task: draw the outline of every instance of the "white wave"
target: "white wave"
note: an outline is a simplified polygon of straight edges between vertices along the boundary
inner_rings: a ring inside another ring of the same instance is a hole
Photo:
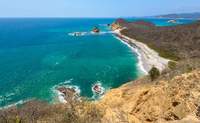
[[[52,87],[52,90],[59,102],[63,103],[67,103],[67,101],[65,99],[65,95],[58,90],[56,90],[60,87],[64,87],[72,89],[76,90],[75,91],[76,95],[80,95],[81,91],[79,87],[79,86],[74,85],[70,85],[73,80],[74,79],[69,79],[71,80],[67,80],[56,85]]]
[[[72,32],[67,34],[70,36],[84,36],[90,34],[87,32]]]
[[[31,100],[21,100],[17,102],[12,104],[1,107],[0,108],[1,109],[6,109],[17,105],[21,105]]]
[[[14,96],[16,94],[14,93],[10,93],[6,94],[6,97]]]
[[[63,93],[59,92],[61,91],[56,90],[54,91],[58,94],[57,95],[59,102],[63,103],[67,103],[67,102],[64,97]]]
[[[72,82],[74,80],[72,79],[68,79],[70,80],[65,80],[67,81],[62,82],[55,86],[61,86],[66,85]]]
[[[93,31],[89,32],[94,35],[100,35],[109,34],[113,34],[113,31],[102,31],[98,33],[92,32]]]
[[[120,38],[116,36],[113,36],[117,39],[120,40],[123,44],[127,45],[130,49],[136,53],[138,61],[138,64],[137,65],[139,69],[142,73],[146,75],[147,74],[149,73],[145,70],[145,69],[142,62],[142,57],[140,53],[136,47],[135,48],[126,42],[124,41]]]
[[[108,24],[99,24],[99,26],[108,26]]]
[[[13,91],[9,93],[10,92],[5,93],[4,95],[0,95],[0,103],[3,103],[12,102],[13,97],[14,97],[19,94],[19,89],[17,86]],[[27,101],[23,101],[21,100],[17,102],[12,104],[1,107],[0,106],[0,110],[2,108],[8,108],[18,104],[24,104],[20,102],[25,102]]]
[[[100,35],[111,34],[114,32],[110,31],[104,31],[97,33],[95,33],[91,31],[92,32],[72,32],[67,34],[70,36],[79,36],[77,37],[82,36],[96,35]]]
[[[93,93],[93,96],[90,98],[96,100],[97,99],[101,99],[104,95],[106,90],[109,90],[107,89],[106,89],[102,86],[102,82],[101,81],[97,81],[95,84],[96,85],[100,86],[102,90],[102,93],[101,94],[97,94],[93,88],[94,84],[93,85],[92,85],[91,89]]]
[[[4,95],[0,95],[0,103],[3,103],[1,102],[12,100],[12,97],[15,96],[15,93],[7,93]]]

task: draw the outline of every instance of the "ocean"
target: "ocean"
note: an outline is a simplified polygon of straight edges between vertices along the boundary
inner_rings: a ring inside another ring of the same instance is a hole
[[[0,107],[24,102],[25,101],[33,99],[45,100],[51,103],[57,102],[57,93],[55,88],[58,86],[66,86],[73,87],[79,91],[81,96],[87,97],[90,99],[97,99],[96,95],[92,91],[92,86],[96,83],[100,83],[105,90],[118,87],[127,82],[136,79],[143,74],[138,65],[137,54],[133,52],[130,48],[118,40],[111,32],[107,25],[112,23],[115,19],[101,18],[94,18],[96,19],[88,18],[83,19],[81,18],[1,18],[0,21]],[[145,19],[160,26],[170,26],[166,19]],[[99,35],[90,33],[94,26],[100,27],[102,33],[98,34]],[[85,32],[84,35],[76,37],[71,35],[74,32]],[[193,20],[178,20],[181,24],[190,22]],[[129,19],[132,20],[141,20],[140,19]]]

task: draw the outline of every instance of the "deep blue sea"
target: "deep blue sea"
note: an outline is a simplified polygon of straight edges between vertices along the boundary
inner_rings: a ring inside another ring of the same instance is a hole
[[[51,102],[55,102],[57,95],[54,87],[61,85],[69,86],[77,88],[80,92],[81,95],[92,99],[94,95],[91,88],[94,83],[101,83],[106,90],[117,87],[131,80],[138,78],[142,73],[138,67],[137,55],[127,46],[114,37],[106,25],[112,23],[115,19],[84,19],[78,18],[74,19],[60,18],[2,18],[0,21],[0,106],[4,106],[13,104],[32,99],[39,99]],[[167,19],[147,19],[145,20],[153,22],[159,26],[165,26],[170,25],[167,21]],[[103,33],[96,35],[89,33],[94,26],[98,26]],[[76,37],[69,35],[69,34],[74,32],[86,32],[87,35]],[[192,22],[190,20],[179,20],[180,24]]]

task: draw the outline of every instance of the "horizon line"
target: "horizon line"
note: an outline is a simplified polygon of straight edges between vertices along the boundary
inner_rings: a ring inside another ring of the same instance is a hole
[[[180,13],[182,12],[173,13],[159,14],[155,15],[151,15],[137,16],[113,16],[107,17],[109,16],[105,17],[101,16],[97,17],[96,15],[96,17],[88,16],[85,17],[81,16],[80,17],[76,16],[72,17],[62,16],[0,16],[0,18],[79,18],[77,19],[84,18],[82,19],[86,18],[84,19],[93,18],[112,18],[110,19],[115,18],[150,18],[164,15],[179,14],[186,14],[199,13],[200,15],[200,12],[194,11],[196,12],[184,12]]]

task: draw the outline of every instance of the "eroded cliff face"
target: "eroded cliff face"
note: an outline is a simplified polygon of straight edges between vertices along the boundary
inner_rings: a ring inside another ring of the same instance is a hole
[[[111,26],[112,31],[113,30],[117,30],[122,28],[121,27],[119,24],[113,23]]]
[[[114,89],[107,93],[103,99],[96,104],[100,107],[100,109],[104,110],[104,115],[102,120],[104,123],[108,122],[109,123],[119,123],[124,122],[135,123],[158,122],[158,123],[173,122],[181,122],[185,123],[186,122],[190,123],[194,122],[200,122],[198,119],[198,110],[200,103],[200,70],[196,70],[189,73],[187,73],[177,76],[170,80],[166,81],[167,80],[162,80],[155,83],[154,84],[150,83],[147,84],[135,82],[136,83],[130,83],[116,89]],[[137,81],[142,81],[141,79]]]
[[[127,23],[127,21],[123,19],[117,19],[116,21],[112,23],[110,27],[111,27],[112,30],[116,30],[121,29],[125,27],[126,27]]]

